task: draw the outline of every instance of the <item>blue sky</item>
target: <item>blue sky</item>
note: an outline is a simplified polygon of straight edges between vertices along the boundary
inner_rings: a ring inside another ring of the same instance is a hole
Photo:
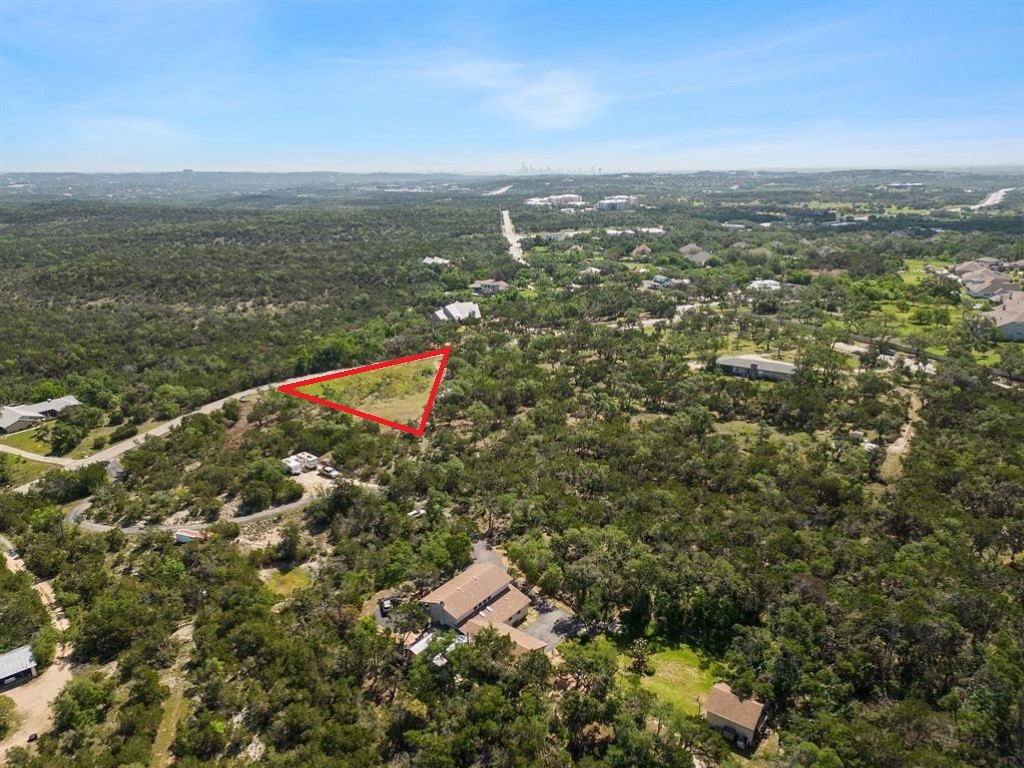
[[[177,170],[504,171],[529,166],[615,170],[689,170],[715,168],[922,167],[1024,164],[1024,2],[831,3],[718,2],[714,3],[389,3],[7,2],[0,3],[0,170],[81,171]]]

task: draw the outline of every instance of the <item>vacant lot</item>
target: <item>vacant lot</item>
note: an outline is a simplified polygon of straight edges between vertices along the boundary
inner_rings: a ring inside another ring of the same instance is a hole
[[[353,375],[300,388],[301,392],[323,398],[342,405],[379,416],[395,422],[418,425],[423,415],[432,386],[440,364],[440,358],[429,358]]]
[[[304,568],[295,568],[287,571],[276,569],[271,570],[266,579],[268,587],[277,594],[283,597],[287,597],[297,590],[302,589],[310,585],[311,581],[310,573]]]

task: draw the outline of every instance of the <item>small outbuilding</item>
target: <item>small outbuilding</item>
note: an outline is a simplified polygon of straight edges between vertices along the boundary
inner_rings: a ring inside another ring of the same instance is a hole
[[[37,668],[37,662],[29,645],[24,645],[0,655],[0,690],[31,680],[36,676]]]
[[[742,750],[753,746],[759,737],[764,724],[764,704],[753,697],[744,698],[736,695],[727,683],[719,682],[713,686],[706,708],[705,717],[710,727],[719,732],[727,739],[734,742]]]

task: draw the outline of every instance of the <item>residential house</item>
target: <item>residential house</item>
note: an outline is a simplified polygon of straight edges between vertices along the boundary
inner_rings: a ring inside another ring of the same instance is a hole
[[[727,739],[735,742],[740,749],[748,749],[756,743],[764,723],[764,704],[754,698],[745,698],[735,695],[728,684],[720,682],[713,686],[706,706],[705,717],[709,726],[720,733]]]
[[[725,373],[753,379],[763,379],[775,381],[783,381],[792,379],[796,372],[796,366],[790,363],[758,357],[753,355],[745,356],[721,356],[715,362]]]
[[[431,257],[425,257],[422,261],[423,264],[428,265],[433,265],[446,266],[451,264],[450,260],[439,257],[429,256]]]
[[[485,628],[490,628],[508,637],[514,642],[513,655],[519,656],[534,650],[545,651],[547,644],[543,640],[530,636],[526,632],[504,623],[492,622],[480,619],[471,619],[463,625],[463,630],[468,637],[472,637]]]
[[[780,290],[782,286],[779,281],[772,279],[754,279],[747,287],[748,291],[764,290],[775,291]]]
[[[504,281],[488,279],[477,280],[470,284],[470,288],[475,296],[488,296],[504,292],[509,290],[509,285]]]
[[[702,267],[706,266],[712,257],[711,253],[705,250],[687,251],[686,252],[680,251],[685,259],[696,266]]]
[[[1020,290],[1004,295],[1002,305],[991,311],[983,314],[994,322],[997,333],[1004,339],[1010,341],[1024,341],[1024,293]]]
[[[470,638],[487,627],[511,638],[515,644],[514,653],[518,655],[534,650],[546,649],[546,643],[530,636],[515,627],[526,615],[530,602],[527,596],[511,584],[511,579],[503,568],[489,563],[476,563],[425,596],[420,601],[435,624],[457,628],[462,635]]]
[[[0,432],[9,434],[35,426],[47,419],[55,417],[67,407],[83,404],[74,397],[70,395],[33,404],[8,406],[0,407]]]
[[[29,680],[35,677],[37,672],[37,663],[30,645],[24,645],[0,655],[0,690]]]
[[[471,319],[479,319],[481,315],[480,309],[478,304],[472,302],[458,301],[447,305],[437,310],[430,316],[433,323],[453,321],[456,322],[462,322]]]
[[[490,564],[474,564],[422,598],[421,602],[433,622],[446,626],[456,628],[479,611],[505,593],[511,588],[511,577],[500,567]]]

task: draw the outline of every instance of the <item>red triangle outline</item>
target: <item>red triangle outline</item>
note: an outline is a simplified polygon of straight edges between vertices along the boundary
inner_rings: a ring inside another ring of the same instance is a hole
[[[337,373],[316,376],[277,386],[279,392],[312,402],[364,419],[420,437],[425,433],[428,420],[452,349],[450,345],[439,349],[386,361],[365,365]],[[441,355],[441,361],[421,420],[418,427],[413,427],[311,395],[296,391],[301,387],[354,375]]]

